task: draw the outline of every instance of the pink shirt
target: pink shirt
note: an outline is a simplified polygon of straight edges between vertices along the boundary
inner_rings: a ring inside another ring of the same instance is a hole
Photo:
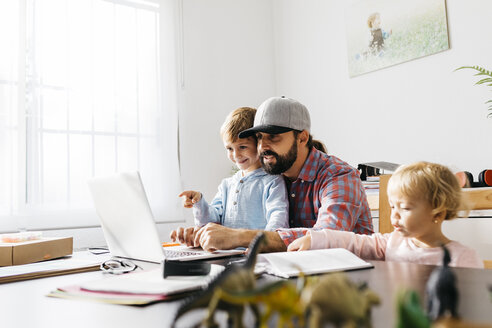
[[[398,232],[386,233],[388,234],[375,233],[371,235],[366,235],[356,234],[352,232],[323,229],[325,230],[311,231],[311,249],[332,248],[344,248],[352,252],[363,259],[372,260],[381,260],[405,262],[409,262],[421,264],[438,265],[442,264],[442,251],[441,247],[427,248],[418,247],[410,238],[404,237]],[[451,258],[450,266],[459,267],[483,268],[483,262],[479,257],[476,251],[455,241],[450,241],[446,246],[450,252]]]

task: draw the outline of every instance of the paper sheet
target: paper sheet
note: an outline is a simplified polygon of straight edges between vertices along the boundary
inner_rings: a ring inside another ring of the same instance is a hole
[[[152,294],[169,295],[202,288],[207,285],[210,280],[221,272],[224,268],[223,266],[212,264],[209,275],[203,276],[171,276],[164,279],[161,268],[141,272],[137,272],[115,276],[108,276],[102,279],[85,283],[80,286],[84,290],[124,293],[131,294]]]

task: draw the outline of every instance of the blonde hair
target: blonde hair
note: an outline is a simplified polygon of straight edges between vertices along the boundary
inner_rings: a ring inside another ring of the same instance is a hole
[[[376,12],[372,14],[368,17],[367,22],[367,24],[369,28],[373,28],[373,24],[376,18],[380,17],[380,14],[377,12]]]
[[[227,138],[228,141],[234,142],[238,140],[238,136],[240,132],[249,128],[253,127],[255,114],[256,114],[256,109],[248,107],[241,107],[231,112],[227,117],[225,121],[222,125],[220,130],[220,134],[223,139]]]
[[[396,192],[406,197],[416,199],[424,199],[433,209],[433,214],[437,214],[445,211],[445,220],[449,220],[457,217],[460,208],[464,202],[462,196],[461,188],[455,175],[445,166],[438,164],[426,162],[417,162],[417,163],[401,166],[397,169],[388,182],[388,193],[392,192]]]

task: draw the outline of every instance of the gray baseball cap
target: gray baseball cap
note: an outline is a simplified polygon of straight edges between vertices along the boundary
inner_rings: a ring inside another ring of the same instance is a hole
[[[270,134],[278,134],[287,132],[293,130],[301,131],[305,130],[310,131],[310,116],[308,110],[304,105],[293,99],[284,96],[269,98],[260,105],[254,119],[254,126],[239,133],[239,138],[246,138],[259,132],[262,132]]]

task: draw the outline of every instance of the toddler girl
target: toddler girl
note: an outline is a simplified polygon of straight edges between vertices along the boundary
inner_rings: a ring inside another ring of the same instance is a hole
[[[395,230],[386,234],[375,233],[371,236],[355,234],[350,232],[325,229],[316,231],[312,230],[305,236],[296,240],[288,246],[288,251],[327,248],[346,248],[363,259],[396,261],[435,265],[441,264],[442,256],[441,245],[446,245],[451,255],[450,266],[463,267],[483,268],[483,264],[476,251],[455,241],[449,240],[443,233],[441,229],[442,222],[456,217],[462,201],[461,189],[455,176],[449,169],[442,165],[424,162],[399,167],[388,182],[388,196],[391,209],[391,222]]]

